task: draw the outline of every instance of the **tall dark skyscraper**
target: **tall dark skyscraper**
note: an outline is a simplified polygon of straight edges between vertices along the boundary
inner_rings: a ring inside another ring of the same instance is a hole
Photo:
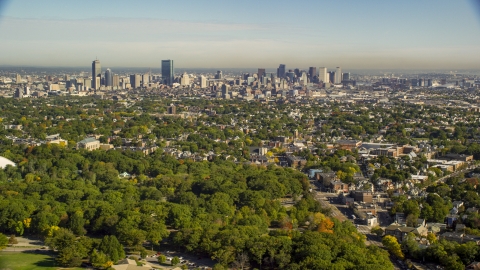
[[[284,78],[286,73],[286,66],[284,64],[280,64],[279,67],[278,69],[277,67],[277,77],[280,78]]]
[[[101,68],[100,61],[98,60],[96,60],[92,62],[92,88],[96,90],[100,88],[101,74]]]
[[[105,86],[113,86],[113,75],[110,69],[108,68],[105,72]]]
[[[263,77],[261,76],[265,76],[265,69],[263,68],[258,68],[258,74],[257,72],[259,80]]]
[[[314,77],[318,75],[317,74],[316,67],[309,67],[309,77],[312,82],[314,78]]]
[[[164,84],[171,85],[173,84],[174,80],[174,69],[173,60],[162,60],[161,66],[162,72],[162,79],[164,83]]]
[[[333,83],[335,83],[335,77],[336,73],[333,71],[329,72],[328,73],[330,82]]]
[[[300,69],[296,68],[295,70],[294,68],[294,72],[297,78],[301,76]]]
[[[342,77],[342,81],[349,81],[350,79],[350,73],[343,73]]]

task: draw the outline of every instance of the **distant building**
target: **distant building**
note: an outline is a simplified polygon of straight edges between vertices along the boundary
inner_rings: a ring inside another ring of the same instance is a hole
[[[108,67],[107,70],[105,72],[105,86],[113,86],[113,75],[110,69]]]
[[[215,74],[215,79],[223,79],[223,76],[222,71],[217,71],[216,76]]]
[[[101,77],[101,65],[99,60],[96,60],[92,62],[92,85],[91,85],[93,89],[97,90],[100,89],[100,82],[99,84]]]
[[[180,79],[180,85],[185,86],[189,85],[190,83],[189,75],[185,72],[184,71],[184,75],[183,73]]]
[[[142,85],[145,87],[149,84],[150,80],[150,73],[146,73],[142,75]]]
[[[222,87],[222,96],[225,100],[226,99],[230,98],[229,91],[229,86],[227,84],[223,84]]]
[[[334,71],[330,71],[329,73],[328,71],[328,76],[330,84],[331,83],[335,83],[335,76],[336,76]]]
[[[14,98],[23,98],[23,90],[19,88],[16,88],[14,95]]]
[[[310,81],[313,81],[314,79],[317,75],[316,67],[309,67],[309,73],[308,71],[309,75]]]
[[[77,149],[85,149],[89,151],[96,150],[100,148],[100,141],[99,141],[94,138],[87,138],[77,143]]]
[[[167,109],[167,113],[170,114],[176,114],[176,108],[172,103]]]
[[[278,69],[277,67],[277,77],[280,78],[284,78],[286,74],[286,66],[284,64],[280,64],[279,67]]]
[[[174,67],[173,60],[162,60],[161,64],[162,76],[163,83],[167,85],[172,85],[174,82]]]
[[[257,73],[259,81],[260,81],[262,77],[264,77],[266,73],[265,68],[259,68],[258,71],[258,73]]]
[[[202,88],[206,88],[207,86],[207,80],[205,76],[201,75],[200,78],[200,87]]]
[[[335,73],[334,80],[334,84],[338,84],[341,83],[342,79],[342,71],[341,67],[337,67]]]
[[[327,72],[327,68],[325,67],[320,67],[319,70],[319,75],[318,80],[324,83],[330,82]]]
[[[117,75],[113,75],[112,82],[112,86],[115,87],[119,87],[120,85],[120,77]]]
[[[130,83],[132,88],[135,89],[140,88],[141,86],[141,75],[137,74],[133,74],[131,75],[130,76]]]

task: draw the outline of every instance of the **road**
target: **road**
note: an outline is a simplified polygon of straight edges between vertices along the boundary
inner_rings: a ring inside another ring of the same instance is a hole
[[[464,169],[459,171],[453,172],[453,173],[446,176],[442,177],[437,180],[437,182],[444,182],[449,178],[456,176],[458,176],[460,174],[472,171],[477,168],[480,167],[480,162],[479,164],[475,164],[471,165]]]
[[[330,201],[335,199],[338,195],[334,193],[326,193],[318,191],[320,189],[318,181],[313,181],[313,179],[310,183],[315,199],[320,202],[321,206],[326,209],[331,209],[331,216],[336,218],[340,221],[342,222],[349,219],[336,207],[337,206],[331,204]]]

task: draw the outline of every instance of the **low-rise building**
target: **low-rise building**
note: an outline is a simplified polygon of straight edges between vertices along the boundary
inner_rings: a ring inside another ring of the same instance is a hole
[[[77,143],[77,149],[85,149],[89,151],[96,150],[100,148],[100,141],[94,138],[87,138]]]

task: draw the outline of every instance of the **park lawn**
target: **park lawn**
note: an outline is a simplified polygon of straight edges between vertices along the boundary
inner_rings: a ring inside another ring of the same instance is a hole
[[[0,252],[0,269],[5,270],[9,269],[14,270],[53,270],[64,269],[54,265],[54,260],[51,256],[43,254],[22,253],[18,252]],[[82,268],[68,268],[73,270]]]

